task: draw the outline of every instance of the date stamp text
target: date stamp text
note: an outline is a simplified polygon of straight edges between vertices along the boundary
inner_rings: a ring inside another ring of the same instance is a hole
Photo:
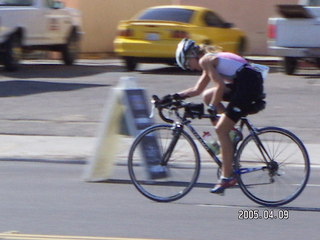
[[[280,209],[240,209],[238,212],[238,219],[241,220],[288,220],[290,216],[289,211],[290,210]]]

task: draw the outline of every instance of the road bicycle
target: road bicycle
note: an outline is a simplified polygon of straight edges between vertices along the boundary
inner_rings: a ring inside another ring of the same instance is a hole
[[[129,174],[133,184],[139,192],[149,199],[160,202],[168,202],[180,199],[190,192],[197,182],[200,172],[200,155],[195,140],[199,142],[209,154],[218,166],[217,174],[219,177],[222,163],[218,156],[214,153],[201,136],[192,125],[192,119],[209,119],[213,116],[204,113],[204,105],[187,102],[173,99],[163,104],[157,96],[153,96],[153,103],[158,112],[161,119],[171,124],[159,124],[146,128],[136,137],[130,149],[128,159],[128,166]],[[271,126],[257,129],[246,117],[242,117],[237,126],[238,139],[234,144],[235,149],[233,165],[235,177],[240,188],[248,198],[261,205],[274,207],[286,204],[294,200],[303,190],[307,184],[310,173],[310,163],[307,151],[300,139],[291,132],[285,129]]]

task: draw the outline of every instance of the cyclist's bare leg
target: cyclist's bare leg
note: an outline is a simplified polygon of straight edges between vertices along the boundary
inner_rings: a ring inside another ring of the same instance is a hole
[[[221,145],[222,153],[222,159],[223,163],[222,170],[222,176],[226,177],[230,177],[232,175],[233,171],[232,166],[233,156],[233,152],[234,150],[232,141],[230,137],[229,133],[234,126],[235,124],[233,121],[224,114],[222,114],[220,118],[218,120],[212,121],[212,124],[216,127],[216,131]],[[203,101],[208,105],[210,102],[212,98],[213,94],[215,94],[216,88],[214,87],[203,92]],[[225,111],[225,107],[221,103],[218,107],[218,111],[219,113],[223,113]]]
[[[213,88],[210,88],[204,91],[202,95],[204,103],[207,105],[209,105],[210,101],[211,101],[212,97],[215,93],[216,92],[216,88],[215,87],[211,87]],[[224,112],[225,112],[225,107],[220,103],[218,107],[217,105],[217,112],[220,114]]]
[[[232,141],[229,134],[231,130],[235,124],[231,119],[224,114],[225,109],[222,103],[218,107],[218,113],[222,114],[220,118],[216,120],[211,120],[212,124],[216,127],[216,131],[220,142],[222,155],[222,172],[221,177],[222,177],[219,181],[215,186],[210,192],[215,193],[223,193],[225,188],[232,186],[236,183],[235,179],[232,177],[233,173],[233,161],[234,149]],[[208,105],[212,98],[213,94],[215,94],[216,90],[215,88],[211,88],[203,92],[203,101]]]
[[[232,176],[233,172],[233,166],[232,161],[233,163],[234,149],[233,144],[231,139],[229,133],[236,123],[224,114],[222,114],[216,125],[216,132],[220,142],[222,155],[222,176],[227,178]]]

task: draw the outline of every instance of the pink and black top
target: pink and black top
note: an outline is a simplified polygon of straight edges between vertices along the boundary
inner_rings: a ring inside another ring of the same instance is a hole
[[[211,56],[211,54],[217,57],[218,59],[218,64],[216,68],[219,74],[229,79],[233,79],[236,74],[244,65],[248,64],[247,60],[235,54],[227,52],[220,52],[218,53],[209,53]]]

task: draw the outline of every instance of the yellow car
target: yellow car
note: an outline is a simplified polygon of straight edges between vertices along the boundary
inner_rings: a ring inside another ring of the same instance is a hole
[[[225,51],[237,53],[241,55],[245,49],[246,41],[245,34],[237,28],[233,28],[233,24],[226,22],[215,13],[207,8],[192,6],[171,5],[167,6],[159,6],[146,9],[130,20],[120,22],[118,28],[118,35],[114,41],[114,46],[115,52],[125,60],[126,66],[129,71],[134,70],[139,62],[147,62],[175,64],[175,52],[177,45],[182,38],[189,38],[193,40],[198,44],[216,45],[221,47]]]

